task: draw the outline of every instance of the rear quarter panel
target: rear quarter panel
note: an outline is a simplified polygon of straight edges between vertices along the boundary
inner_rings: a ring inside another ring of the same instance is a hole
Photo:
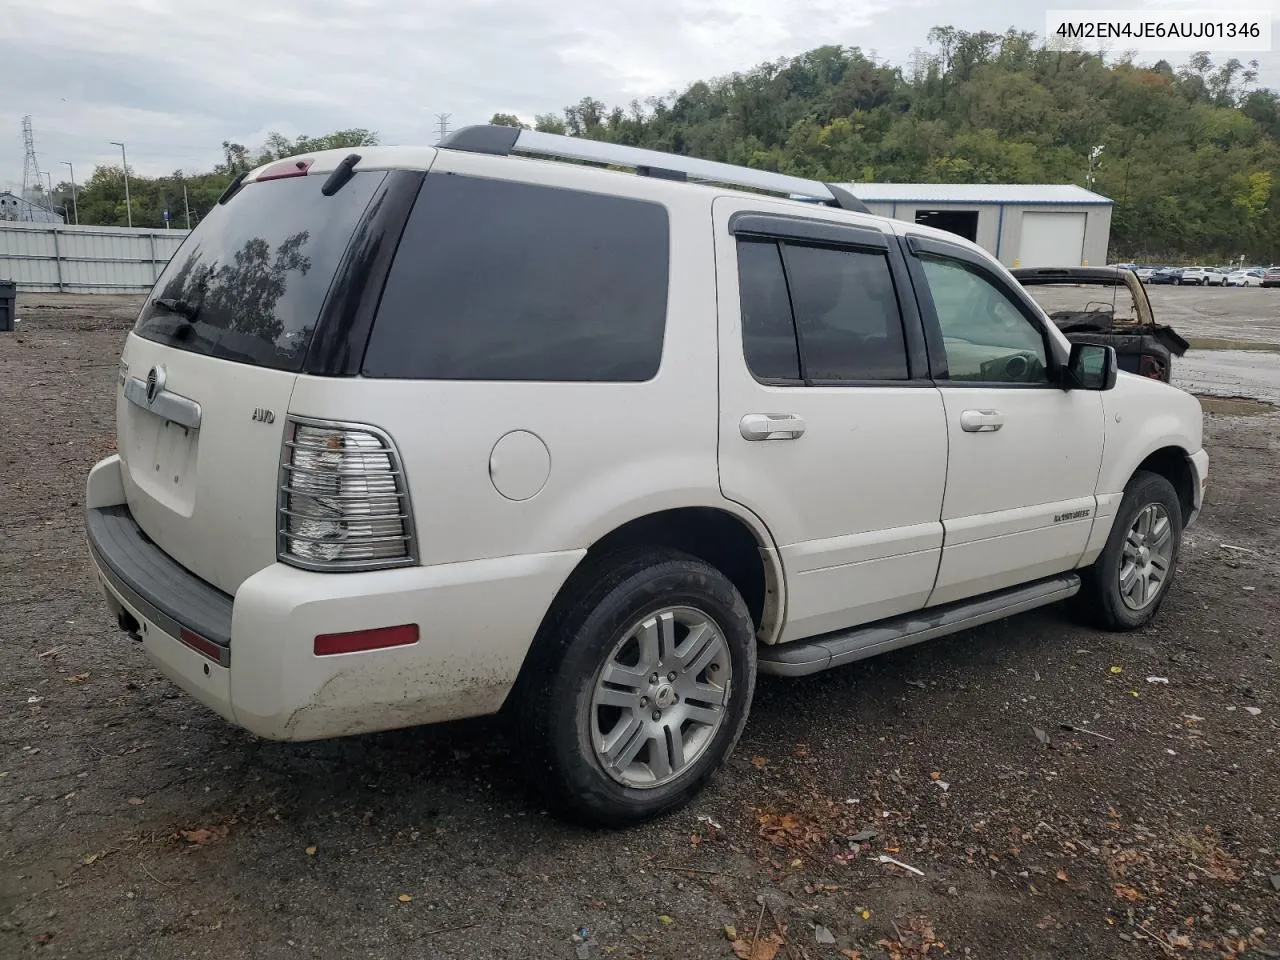
[[[664,204],[671,224],[668,312],[659,374],[644,383],[581,383],[299,378],[289,408],[294,414],[371,423],[387,431],[399,447],[410,488],[422,562],[428,565],[584,548],[628,520],[665,508],[697,505],[726,506],[719,495],[716,455],[717,417],[715,269],[711,228],[711,191],[567,165],[443,151],[431,175],[450,172],[631,196]],[[511,500],[497,490],[491,475],[494,445],[512,431],[527,431],[544,444],[551,463],[545,484],[529,499]]]

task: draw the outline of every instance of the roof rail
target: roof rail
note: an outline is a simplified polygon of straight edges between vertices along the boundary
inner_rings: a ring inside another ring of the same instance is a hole
[[[865,213],[871,211],[846,188],[819,181],[730,164],[606,142],[498,125],[473,125],[462,128],[439,141],[437,147],[468,152],[505,156],[515,153],[583,161],[632,168],[640,175],[669,179],[721,183],[802,198],[811,198],[825,205]]]

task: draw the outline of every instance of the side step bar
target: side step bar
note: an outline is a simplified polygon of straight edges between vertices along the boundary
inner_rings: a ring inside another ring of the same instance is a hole
[[[815,638],[760,648],[758,666],[760,673],[792,677],[808,675],[930,639],[958,632],[1066,599],[1079,591],[1081,584],[1078,574],[1067,573],[1058,576],[968,600],[915,612]]]

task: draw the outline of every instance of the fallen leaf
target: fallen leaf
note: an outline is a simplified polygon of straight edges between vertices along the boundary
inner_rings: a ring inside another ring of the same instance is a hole
[[[1110,666],[1110,674],[1121,674],[1123,671],[1123,667],[1116,665]]]
[[[191,831],[186,830],[180,831],[182,837],[190,843],[197,845],[202,845],[215,840],[223,839],[228,835],[229,829],[226,825],[212,828],[199,828]]]
[[[132,797],[127,800],[128,804],[136,806],[141,806],[144,802],[143,798],[136,797]]]
[[[843,957],[847,958],[847,960],[862,960],[862,955],[860,951],[849,949],[842,949],[840,952]]]
[[[1192,941],[1189,936],[1178,934],[1170,934],[1167,938],[1169,943],[1172,947],[1188,949],[1192,946]]]
[[[1065,869],[1059,869],[1056,874],[1057,879],[1062,882],[1068,882],[1069,878],[1067,873]]]
[[[408,894],[400,894],[397,898],[400,903],[408,903],[412,902],[414,898]]]
[[[860,914],[862,920],[867,921],[871,919],[872,913],[869,909],[863,909]]]
[[[764,769],[768,762],[767,758],[760,756],[753,756],[750,762],[758,769]]]
[[[89,672],[66,677],[63,678],[65,682],[76,684],[84,683],[90,676]]]
[[[940,772],[935,771],[930,773],[930,779],[934,781],[940,780],[941,776]]]
[[[742,939],[734,940],[731,945],[736,956],[742,960],[772,960],[776,957],[783,942],[775,933],[767,937],[763,937],[755,942],[754,947],[750,941]]]
[[[723,929],[727,939],[733,941],[738,939],[736,928],[732,925],[728,925],[726,924]]]
[[[317,852],[317,846],[310,846],[305,849],[305,851],[308,856],[315,856]]]
[[[82,858],[81,863],[84,865],[91,865],[99,858],[99,854],[93,853]]]
[[[669,925],[674,922],[672,917],[668,915],[663,914],[658,916],[659,921],[665,925]]]
[[[1119,884],[1113,884],[1113,890],[1116,896],[1130,902],[1138,902],[1143,900],[1144,896],[1137,890],[1133,887]]]

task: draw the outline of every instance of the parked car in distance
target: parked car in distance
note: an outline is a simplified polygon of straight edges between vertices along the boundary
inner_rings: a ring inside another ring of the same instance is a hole
[[[1150,281],[1151,277],[1161,268],[1152,266],[1138,266],[1133,271],[1138,278],[1144,282]]]
[[[1280,286],[1280,266],[1273,266],[1266,269],[1263,275],[1261,286],[1266,287]]]
[[[1152,285],[1172,285],[1178,283],[1182,272],[1180,268],[1163,267],[1156,270],[1145,282]]]
[[[1183,356],[1190,344],[1171,328],[1156,322],[1144,285],[1131,270],[1114,268],[1067,267],[1014,269],[1012,273],[1071,342],[1108,345],[1116,350],[1120,369],[1166,382],[1171,380],[1172,358]]]
[[[1228,274],[1224,285],[1234,287],[1262,286],[1263,280],[1263,272],[1255,270],[1238,270]]]
[[[1201,285],[1208,286],[1221,285],[1225,283],[1226,275],[1218,269],[1213,267],[1194,266],[1183,269],[1177,282],[1181,285]]]
[[[463,127],[433,147],[356,147],[273,161],[237,177],[162,272],[124,344],[115,385],[116,451],[91,469],[85,503],[88,549],[112,619],[186,693],[235,724],[271,740],[314,740],[507,712],[522,743],[510,756],[562,816],[614,826],[671,812],[703,788],[728,759],[746,723],[758,673],[804,676],[1078,595],[1079,610],[1104,629],[1136,630],[1151,622],[1173,584],[1183,532],[1198,518],[1208,477],[1199,400],[1171,385],[1119,371],[1111,346],[1070,341],[994,256],[949,232],[873,215],[846,187],[656,151],[499,126]]]

